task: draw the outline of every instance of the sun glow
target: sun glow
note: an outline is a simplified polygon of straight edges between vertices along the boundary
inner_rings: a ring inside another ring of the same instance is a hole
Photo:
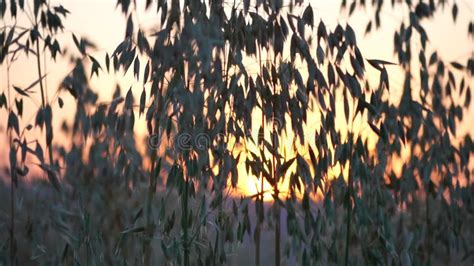
[[[234,158],[240,155],[240,159],[237,165],[237,169],[239,178],[236,187],[232,191],[232,195],[236,197],[244,196],[254,198],[258,195],[263,194],[263,199],[266,203],[274,201],[274,189],[270,183],[264,178],[262,182],[262,176],[256,176],[246,167],[246,160],[251,158],[251,153],[260,155],[260,149],[255,142],[258,138],[258,133],[261,123],[261,111],[257,109],[252,112],[253,126],[252,135],[245,138],[244,145],[238,144],[236,148],[233,143],[229,146],[232,147]],[[308,143],[300,144],[291,128],[287,123],[286,129],[279,137],[279,145],[278,152],[281,156],[280,163],[282,164],[294,158],[299,155],[305,160],[309,167],[312,177],[315,176],[314,170],[311,166]],[[281,200],[291,197],[290,186],[290,176],[297,171],[297,161],[295,160],[288,169],[284,176],[280,176],[278,184],[278,195]],[[314,112],[308,113],[308,120],[304,128],[306,133],[304,138],[310,142],[315,139],[315,132],[320,122],[319,115]],[[341,167],[338,164],[328,169],[326,180],[331,180],[337,177],[341,174]],[[298,189],[294,188],[294,194],[298,199],[302,199],[305,189],[304,185]],[[322,192],[319,188],[316,193],[310,193],[310,197],[314,200],[319,200],[322,196]],[[271,152],[264,148],[264,155],[266,159],[272,158]],[[264,137],[266,141],[270,139],[270,130],[264,130]],[[343,127],[347,128],[347,124],[339,122],[337,127]],[[266,123],[266,129],[271,129],[271,123]],[[343,176],[347,176],[347,171],[343,169]],[[312,147],[313,151],[317,154],[317,149]],[[324,186],[325,182],[321,182]]]

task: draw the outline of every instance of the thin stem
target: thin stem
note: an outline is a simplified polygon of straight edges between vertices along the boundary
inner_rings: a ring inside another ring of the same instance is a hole
[[[45,93],[43,84],[42,79],[42,74],[41,63],[40,54],[39,39],[37,39],[36,42],[36,48],[37,56],[36,54],[37,64],[37,68],[39,80],[40,90],[41,94],[42,108],[45,108],[46,104]]]
[[[190,252],[189,230],[190,225],[188,224],[189,220],[188,206],[189,204],[189,191],[190,179],[189,172],[185,172],[185,161],[182,154],[180,158],[181,158],[182,171],[185,181],[185,186],[183,204],[183,215],[182,219],[184,219],[183,226],[183,238],[184,262],[184,266],[189,266]],[[190,91],[190,79],[185,78],[183,72],[183,80],[187,80],[186,90]],[[188,68],[189,71],[189,65]]]
[[[262,223],[264,222],[259,212],[255,235],[256,241],[255,239],[256,245],[256,266],[260,266],[260,255],[261,251],[260,249],[261,231]],[[261,172],[260,177],[261,182],[260,187],[261,195],[256,200],[260,202],[260,208],[261,206],[260,212],[264,212],[263,207],[264,209],[264,177],[262,173]],[[265,130],[265,126],[264,107],[263,109],[264,104],[263,95],[260,95],[261,101],[261,107],[262,115],[261,119],[262,127],[262,134],[264,134]],[[261,52],[261,48],[259,46],[258,52],[259,62],[260,76],[262,73]],[[264,147],[263,143],[261,143],[261,144],[261,148],[263,151]],[[258,138],[262,137],[263,138],[265,136],[258,136]]]
[[[150,245],[153,232],[151,226],[151,204],[156,187],[156,176],[154,176],[156,164],[156,151],[153,150],[151,156],[151,165],[149,181],[149,187],[146,201],[145,212],[146,228],[147,236],[144,242],[144,265],[150,265],[151,257]]]
[[[257,222],[257,225],[255,233],[256,255],[256,260],[255,262],[256,266],[260,266],[260,236],[261,224],[260,217]],[[259,197],[257,200],[260,201]]]
[[[345,258],[345,265],[347,266],[349,263],[349,249],[351,220],[352,210],[352,202],[351,202],[353,191],[352,169],[353,151],[353,127],[355,118],[357,114],[356,112],[353,112],[353,116],[350,122],[350,128],[348,134],[347,140],[349,143],[349,149],[351,157],[349,161],[348,182],[348,186],[346,202],[347,210],[346,217],[347,215],[346,234]],[[355,99],[352,104],[352,106],[355,106]],[[340,171],[343,171],[342,167]]]
[[[42,76],[43,78],[41,66],[40,50],[39,43],[39,39],[40,38],[36,39],[36,48],[37,56],[36,54],[37,62],[37,67],[39,82],[41,94],[42,107],[43,111],[45,109],[47,100],[45,94],[45,89],[43,83]],[[53,155],[52,145],[48,144],[48,136],[50,132],[48,131],[52,131],[52,125],[49,126],[45,125],[46,130],[45,139],[48,150],[48,154],[49,158],[50,166],[53,166],[54,162]],[[52,175],[49,173],[48,171],[48,175]],[[59,185],[57,184],[52,184],[55,185]],[[51,179],[54,178],[53,176]],[[35,25],[38,26],[38,24]],[[54,182],[57,180],[53,181]]]
[[[10,111],[11,101],[12,101],[11,96],[10,79],[10,62],[7,54],[6,58],[7,66],[7,83],[8,103],[8,107]]]
[[[15,214],[16,216],[15,207],[15,194],[14,169],[11,169],[10,199],[11,201],[11,219],[10,242],[10,261],[11,265],[14,265],[16,255],[15,238]],[[7,66],[7,77],[8,99],[8,112],[11,112],[11,106],[12,98],[11,100],[10,71],[10,62],[7,54],[6,58]],[[12,150],[13,140],[11,129],[8,131],[10,150]]]
[[[186,174],[185,181],[185,187],[183,203],[183,219],[183,239],[184,259],[184,266],[189,266],[189,252],[188,221],[188,203],[189,183],[189,179],[187,175]],[[183,173],[184,175],[184,170]]]
[[[280,208],[279,204],[276,200],[275,203],[275,230],[275,264],[276,266],[280,266],[281,264],[281,254],[280,233],[281,229],[280,222]],[[275,196],[276,196],[275,200],[278,199],[278,195],[279,193],[278,188],[275,192]]]
[[[14,186],[13,177],[12,177],[10,189],[11,189],[11,222],[10,241],[10,261],[11,265],[14,265],[15,255],[16,257],[15,238],[15,190]]]
[[[425,209],[425,215],[427,232],[431,232],[430,210],[429,199],[429,193],[428,189],[425,189],[426,196],[425,203],[426,204]],[[427,248],[426,246],[427,252],[427,259],[426,263],[429,264],[431,263],[431,236],[429,233],[427,236]]]
[[[280,266],[281,264],[280,233],[281,229],[280,222],[280,217],[279,194],[279,190],[278,186],[280,177],[277,175],[275,159],[276,160],[274,152],[272,154],[272,167],[274,183],[274,198],[275,218],[274,216],[275,222],[275,265]],[[273,146],[276,142],[273,138],[276,134],[275,115],[275,106],[273,106],[272,131],[273,129],[272,141]],[[275,89],[273,86],[273,93],[275,93]]]
[[[346,236],[345,257],[345,263],[343,263],[347,266],[349,262],[349,249],[350,233],[351,221],[352,205],[351,200],[352,188],[352,184],[351,169],[349,168],[348,187],[348,192],[346,200],[347,208],[347,217]]]
[[[281,246],[280,235],[281,231],[280,220],[280,208],[278,198],[279,200],[279,195],[278,182],[276,178],[275,157],[274,155],[272,159],[273,161],[273,169],[275,181],[274,192],[274,198],[275,218],[274,216],[275,222],[275,264],[276,266],[280,266],[281,264]]]

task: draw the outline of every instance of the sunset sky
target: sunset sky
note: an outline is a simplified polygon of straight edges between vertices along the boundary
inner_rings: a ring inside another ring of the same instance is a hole
[[[142,90],[142,84],[134,79],[131,70],[124,76],[109,75],[105,71],[104,57],[107,51],[110,55],[124,38],[126,19],[116,7],[116,0],[103,0],[99,1],[85,0],[79,1],[65,0],[63,1],[51,1],[52,5],[61,4],[71,12],[65,20],[65,30],[58,37],[63,48],[78,52],[72,40],[71,33],[87,38],[97,44],[97,50],[91,53],[103,66],[103,71],[91,79],[92,88],[99,93],[100,101],[110,101],[117,81],[125,93],[131,86],[137,100]],[[354,29],[358,38],[359,47],[366,58],[373,58],[396,62],[393,56],[393,33],[403,20],[407,20],[406,13],[386,5],[381,14],[382,28],[364,36],[365,27],[372,16],[374,10],[357,10],[351,18],[347,16],[348,10],[340,11],[340,1],[321,1],[311,1],[317,24],[322,19],[329,29],[334,29],[338,22],[344,25],[348,21]],[[443,14],[435,14],[436,19],[421,21],[431,40],[427,51],[428,56],[435,48],[445,61],[459,61],[464,64],[474,51],[473,39],[467,36],[467,26],[474,17],[474,5],[472,1],[459,1],[459,16],[454,24],[450,9],[436,11]],[[10,67],[10,84],[24,88],[38,78],[34,56],[29,58],[21,57]],[[59,56],[56,62],[47,62],[45,70],[47,74],[47,93],[50,100],[56,94],[59,83],[73,67],[66,58]],[[65,104],[62,111],[57,104],[53,105],[54,121],[53,128],[58,129],[64,119],[71,121],[75,108],[74,98],[68,93],[64,91],[59,94]],[[145,0],[138,0],[139,11],[137,19],[141,28],[151,34],[160,17],[152,11],[144,12]],[[390,97],[396,100],[402,93],[401,87],[403,82],[400,69],[396,66],[388,68],[391,86]],[[472,106],[465,116],[465,123],[458,126],[460,133],[468,132],[474,137],[474,130],[468,121],[474,120],[474,110]],[[138,137],[147,135],[144,116],[136,119],[135,130]],[[7,91],[7,69],[5,63],[0,68],[0,91]],[[34,122],[34,108],[25,108],[21,126]],[[7,113],[2,109],[0,117],[1,138],[7,143],[5,132]],[[367,76],[374,82],[378,82],[379,72],[373,68],[367,66]],[[7,146],[2,146],[0,150],[1,166],[7,165]],[[248,57],[245,61],[250,73],[259,64],[253,59]],[[25,106],[32,105],[39,107],[40,101],[38,97],[32,100],[25,100]],[[312,124],[318,123],[317,116],[309,117],[307,128],[311,133]],[[20,17],[16,25],[29,27],[30,23],[25,17]],[[338,126],[343,127],[347,126],[342,116],[338,116]],[[8,18],[0,23],[10,25],[15,23]],[[54,141],[61,141],[62,138],[57,130]],[[466,80],[474,88],[472,76]],[[252,184],[239,184],[239,186],[251,187]],[[255,127],[258,131],[259,122],[255,122]],[[291,144],[291,132],[287,144]],[[251,188],[245,193],[253,193]]]

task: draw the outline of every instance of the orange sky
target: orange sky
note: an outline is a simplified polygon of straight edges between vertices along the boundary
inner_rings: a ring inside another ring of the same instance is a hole
[[[103,64],[105,52],[112,53],[123,38],[125,33],[125,19],[119,10],[115,8],[116,0],[103,0],[99,1],[89,0],[76,1],[70,0],[51,1],[53,5],[60,3],[71,12],[65,21],[65,31],[59,37],[60,43],[65,44],[72,50],[76,49],[72,41],[71,33],[91,39],[99,48],[91,54]],[[373,14],[372,10],[358,10],[348,21],[347,11],[340,12],[340,1],[311,1],[315,16],[315,22],[324,21],[327,27],[332,29],[339,23],[344,24],[347,20],[355,30],[360,50],[366,58],[376,58],[396,62],[393,56],[393,36],[395,29],[399,27],[401,21],[406,18],[408,12],[392,8],[388,6],[382,10],[382,28],[364,37],[365,26]],[[469,20],[473,18],[474,3],[467,1],[459,1],[460,8],[457,24],[453,23],[450,10],[438,11],[433,20],[423,20],[423,25],[427,31],[430,41],[427,55],[431,53],[433,48],[437,49],[440,56],[446,61],[460,60],[463,64],[474,51],[473,40],[467,37],[467,27]],[[115,82],[119,82],[125,93],[131,86],[136,99],[141,94],[142,84],[134,79],[131,70],[125,76],[114,76],[100,71],[100,78],[94,76],[91,80],[92,87],[99,93],[100,100],[109,101],[115,87]],[[22,57],[10,68],[10,83],[16,86],[25,87],[37,78],[36,65],[33,57],[28,58]],[[59,83],[72,68],[66,58],[59,58],[58,62],[47,62],[46,67],[48,90],[49,97],[55,94]],[[71,121],[74,110],[74,100],[67,92],[63,92],[61,96],[65,104],[62,111],[57,104],[53,106],[54,128],[59,128],[61,123],[65,119]],[[145,0],[137,0],[139,9],[137,18],[141,27],[150,30],[159,17],[152,12],[144,13]],[[390,97],[396,99],[401,96],[403,79],[397,67],[388,68],[391,84]],[[25,110],[21,126],[34,122],[33,108],[28,108],[29,105],[39,106],[39,99],[25,100]],[[137,136],[146,136],[146,130],[144,116],[136,120],[135,129]],[[0,91],[5,91],[7,87],[7,76],[6,65],[2,64],[0,68]],[[7,141],[5,133],[7,114],[3,109],[0,113],[0,137]],[[251,178],[247,184],[244,177],[239,185],[247,193],[256,193],[253,189],[255,179]],[[378,83],[379,74],[377,70],[367,66],[367,76]],[[315,132],[310,128],[316,128],[318,121],[318,116],[310,116],[307,128],[309,132]],[[474,137],[474,129],[467,123],[458,126],[458,132],[468,132]],[[244,61],[249,69],[257,68],[258,64],[254,59],[248,58]],[[7,151],[4,147],[0,149],[1,166],[6,164]],[[472,104],[466,115],[466,121],[474,119],[474,110]],[[347,126],[342,116],[338,116],[337,124],[340,128]],[[17,25],[27,26],[29,22],[23,18],[18,20]],[[0,22],[0,26],[12,24],[12,20],[7,19]],[[255,119],[254,127],[258,131],[260,119]],[[287,146],[291,144],[292,136],[288,136]],[[474,88],[474,82],[471,77],[468,81]],[[56,142],[62,138],[56,133]],[[252,117],[261,117],[257,114]]]

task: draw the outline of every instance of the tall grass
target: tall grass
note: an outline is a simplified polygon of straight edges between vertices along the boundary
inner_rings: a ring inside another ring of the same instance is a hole
[[[459,132],[458,125],[468,120],[474,61],[472,57],[463,62],[445,62],[429,43],[424,21],[434,18],[443,3],[393,3],[395,9],[408,10],[407,17],[396,30],[393,39],[396,62],[365,58],[359,45],[361,38],[348,22],[329,26],[319,19],[314,4],[291,1],[284,4],[278,1],[233,3],[209,1],[146,1],[145,9],[161,17],[153,29],[138,23],[137,3],[119,0],[116,5],[127,21],[124,40],[100,60],[91,41],[72,34],[73,49],[66,49],[55,40],[66,31],[62,23],[70,12],[61,5],[35,0],[0,2],[0,15],[5,25],[0,32],[0,62],[7,67],[6,94],[0,94],[0,110],[8,115],[6,133],[9,140],[9,182],[2,182],[0,193],[11,196],[1,204],[0,223],[0,264],[175,265],[211,265],[253,263],[259,265],[394,264],[409,265],[430,264],[439,261],[446,264],[472,264],[474,236],[470,225],[474,217],[473,187],[471,182],[473,145],[471,134]],[[64,123],[60,132],[71,141],[68,146],[53,140],[53,116],[64,104],[61,98],[48,98],[45,58],[70,58],[71,69],[54,94],[76,101],[73,123]],[[93,74],[101,78],[105,69],[118,77],[132,71],[134,82],[144,87],[136,102],[131,88],[124,94],[119,86],[110,101],[100,99],[89,83]],[[36,58],[38,79],[22,88],[11,85],[9,69],[19,54]],[[256,195],[236,196],[239,180],[247,176],[259,181]],[[381,3],[365,4],[374,7],[366,29],[367,34],[381,25]],[[145,119],[148,135],[144,142],[134,134],[136,119]],[[28,166],[42,171],[39,178],[27,184],[22,178],[28,174]],[[405,76],[404,84],[393,84],[393,69],[399,69]],[[22,117],[23,107],[35,113],[34,126]],[[410,151],[399,172],[394,169],[404,150]],[[351,16],[364,3],[352,2],[346,11]],[[459,11],[456,2],[448,5],[455,22]],[[32,23],[26,28],[16,24],[21,15]],[[41,140],[30,141],[35,127],[41,130]],[[31,104],[37,86],[42,105]],[[394,89],[402,93],[398,103],[390,99]],[[368,68],[373,68],[379,76],[368,77]],[[148,145],[145,154],[138,151],[138,145]],[[255,61],[259,68],[255,72],[248,61]],[[264,202],[265,195],[271,195],[273,202]],[[363,125],[366,131],[356,129],[355,124]],[[473,35],[470,21],[468,34]],[[262,117],[252,118],[259,111]]]

